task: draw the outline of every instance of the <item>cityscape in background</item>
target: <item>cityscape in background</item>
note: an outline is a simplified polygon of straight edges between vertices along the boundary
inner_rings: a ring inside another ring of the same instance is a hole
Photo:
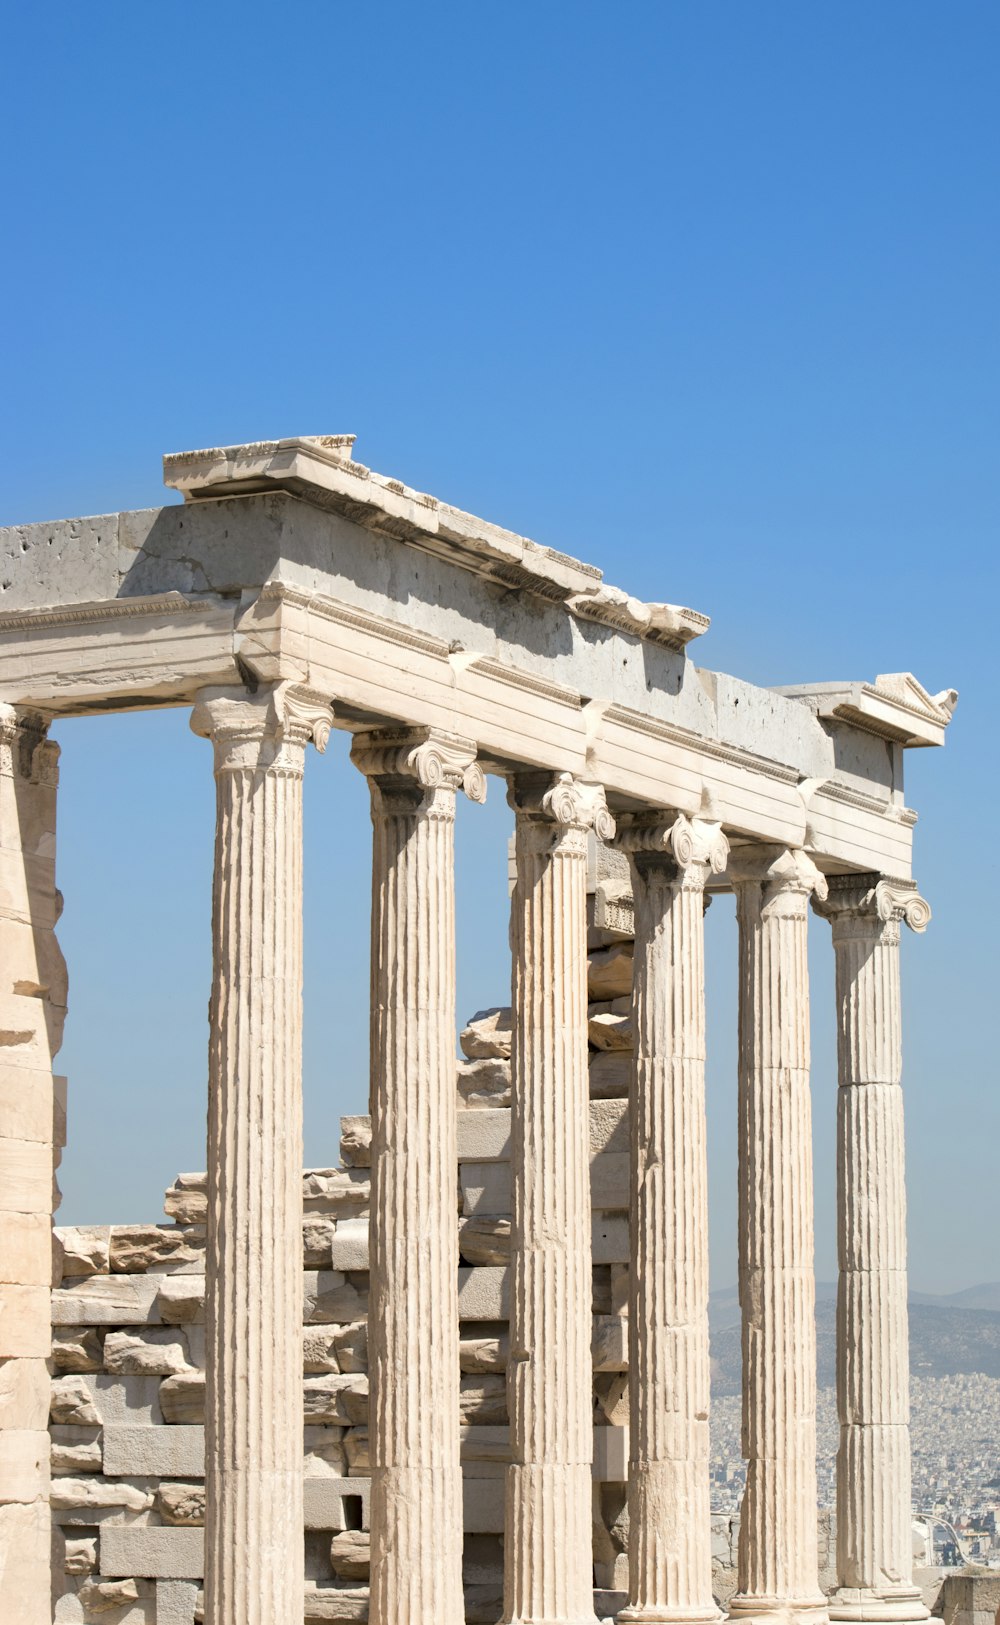
[[[945,1299],[914,1292],[910,1302],[912,1488],[915,1566],[948,1568],[973,1565],[1000,1570],[1000,1283],[989,1283]],[[711,1306],[713,1391],[711,1415],[712,1508],[715,1513],[737,1513],[745,1485],[745,1464],[741,1456],[740,1336],[736,1290],[713,1294]],[[836,1509],[836,1457],[839,1433],[835,1381],[835,1286],[821,1283],[817,1287],[818,1396],[817,1407],[818,1502],[821,1509]]]

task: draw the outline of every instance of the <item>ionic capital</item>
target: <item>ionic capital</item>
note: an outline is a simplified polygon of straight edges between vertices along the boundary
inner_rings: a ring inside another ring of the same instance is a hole
[[[477,760],[476,742],[432,728],[416,729],[383,729],[355,735],[350,760],[369,780],[373,794],[373,808],[386,813],[426,811],[448,813],[453,807],[455,793],[460,789],[474,802],[481,803],[486,799],[486,778]]]
[[[757,844],[737,847],[729,854],[728,871],[739,901],[750,889],[759,888],[762,914],[805,914],[810,898],[826,899],[828,887],[826,878],[803,849]]]
[[[912,881],[883,875],[875,871],[834,876],[830,878],[828,897],[814,900],[815,911],[832,922],[834,943],[858,937],[889,943],[898,941],[902,922],[916,933],[924,932],[931,919],[931,909]]]
[[[611,842],[615,833],[615,822],[607,807],[604,789],[598,784],[579,780],[566,771],[558,774],[523,772],[509,778],[508,802],[515,811],[523,828],[531,829],[540,844],[555,843],[585,852],[587,834],[592,831],[600,841]]]
[[[55,787],[58,783],[59,746],[46,737],[50,719],[36,711],[6,703],[0,703],[0,777],[21,779],[34,784]]]
[[[302,770],[305,746],[312,740],[320,752],[325,751],[332,720],[331,703],[313,690],[287,682],[261,687],[255,693],[229,688],[212,688],[201,691],[191,714],[191,727],[197,735],[211,739],[215,748],[215,772],[267,769],[300,774]]]
[[[686,887],[702,890],[710,874],[719,874],[726,869],[730,848],[720,824],[700,817],[689,818],[682,813],[643,812],[621,815],[613,845],[629,856],[641,873],[657,870]]]

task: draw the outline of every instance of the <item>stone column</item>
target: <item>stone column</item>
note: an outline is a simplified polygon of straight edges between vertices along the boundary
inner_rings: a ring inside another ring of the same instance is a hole
[[[704,912],[706,879],[725,868],[729,845],[717,823],[660,814],[631,816],[619,824],[617,844],[630,855],[635,906],[634,1007],[635,1047],[629,1109],[631,1130],[630,1433],[629,1606],[617,1617],[628,1622],[708,1622],[721,1618],[712,1593],[708,1418],[710,1375],[708,1317],[709,1270],[705,1090]]]
[[[52,1617],[49,1510],[50,1292],[53,1282],[52,1212],[58,1201],[54,1172],[64,1139],[65,1079],[53,1077],[52,1062],[61,1045],[66,1006],[66,968],[54,933],[62,902],[55,885],[55,830],[58,747],[46,739],[47,723],[38,715],[0,704],[0,1057],[0,1503],[0,1618],[24,1625],[49,1625]]]
[[[840,1440],[837,1468],[837,1591],[831,1603],[831,1618],[844,1620],[915,1621],[928,1617],[912,1578],[912,1559],[906,1239],[899,951],[901,921],[922,933],[931,913],[911,883],[868,873],[833,878],[827,901],[816,906],[832,922],[838,1017],[838,1252],[837,1375]]]
[[[592,1466],[593,1438],[592,1283],[586,961],[587,833],[609,841],[615,832],[601,788],[563,775],[523,774],[511,779],[510,799],[516,813],[516,875],[511,918],[513,1030],[512,1043],[512,1278],[508,1390],[512,1463],[506,1476],[504,1620],[510,1625],[593,1625]]]
[[[474,801],[485,800],[485,781],[473,743],[433,731],[383,731],[356,736],[351,758],[369,780],[372,794],[373,856],[371,1051],[372,1186],[370,1229],[371,1273],[369,1340],[372,1487],[370,1621],[375,1625],[462,1625],[464,1618],[462,1575],[463,1511],[459,1440],[458,1232],[456,1202],[457,1148],[455,1050],[454,824],[456,791],[462,786]]]
[[[801,850],[756,846],[734,850],[729,866],[736,894],[740,938],[739,1059],[739,1270],[743,1356],[743,1451],[747,1461],[747,1485],[742,1507],[739,1546],[739,1589],[730,1606],[734,1617],[781,1613],[814,1618],[827,1612],[818,1583],[816,1454],[816,1355],[807,932],[810,895],[826,896],[826,881]]]
[[[194,710],[191,726],[214,743],[217,808],[213,902],[213,981],[210,1011],[208,1148],[205,1625],[301,1625],[303,1604],[302,1147],[301,1059],[302,901],[302,787],[305,747],[311,736],[322,749],[330,726],[330,705],[281,683],[250,695],[238,690],[205,690]]]

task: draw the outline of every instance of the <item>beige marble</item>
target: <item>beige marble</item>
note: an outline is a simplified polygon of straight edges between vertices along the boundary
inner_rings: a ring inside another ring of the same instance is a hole
[[[587,832],[609,840],[615,831],[601,788],[563,775],[522,775],[511,780],[510,798],[516,814],[515,877],[511,916],[513,1036],[512,1087],[513,1254],[508,1381],[512,1464],[506,1473],[504,1621],[519,1625],[593,1625],[591,1469],[593,1450],[591,1348],[591,1252],[586,957]]]
[[[841,1434],[837,1467],[837,1590],[830,1604],[833,1619],[915,1621],[928,1617],[912,1571],[905,1175],[899,954],[901,922],[922,933],[931,913],[911,883],[864,873],[835,878],[817,909],[831,921],[835,956],[838,1027],[838,1253],[837,1384]]]
[[[455,796],[460,787],[476,802],[485,799],[485,781],[473,743],[437,732],[380,731],[356,736],[351,758],[369,780],[372,799],[373,857],[371,1065],[371,1288],[368,1341],[372,1494],[370,1621],[375,1625],[462,1625],[462,1482],[459,1452],[459,1384],[458,1231],[455,1192],[456,1166],[454,852]]]
[[[0,704],[0,1120],[0,1618],[24,1625],[50,1625],[48,1580],[50,1539],[48,1418],[50,1381],[46,1362],[51,1350],[52,1212],[59,1198],[54,1176],[63,1139],[64,1097],[51,1065],[61,1044],[66,1005],[66,972],[54,931],[62,903],[55,886],[55,825],[59,750],[47,737],[47,722],[36,714]]]
[[[278,684],[253,694],[213,689],[203,694],[191,718],[195,731],[210,737],[214,748],[217,806],[213,908],[213,983],[210,1010],[208,1160],[205,1625],[301,1625],[303,1572],[302,1443],[302,1131],[301,1127],[302,785],[306,744],[327,742],[330,712],[315,696]]]
[[[728,869],[736,892],[739,929],[739,1282],[743,1329],[743,1440],[748,1473],[739,1538],[739,1590],[730,1603],[731,1615],[738,1618],[779,1614],[800,1619],[826,1617],[826,1603],[818,1583],[816,1499],[816,1356],[807,930],[811,895],[826,896],[826,881],[802,850],[751,846],[734,849]]]
[[[632,1264],[630,1290],[629,1607],[617,1617],[623,1621],[711,1621],[721,1617],[713,1599],[709,1483],[708,1201],[705,1106],[704,889],[708,877],[724,870],[729,846],[718,824],[696,818],[635,815],[619,822],[617,844],[630,855],[635,912],[633,1015],[635,1051],[630,1094]]]

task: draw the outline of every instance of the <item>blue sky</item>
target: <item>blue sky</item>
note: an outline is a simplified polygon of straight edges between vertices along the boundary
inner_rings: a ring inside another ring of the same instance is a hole
[[[947,1291],[998,1276],[997,1217],[995,620],[1000,408],[1000,126],[996,114],[1000,11],[978,0],[720,4],[308,4],[287,11],[244,4],[15,8],[5,18],[5,254],[0,265],[2,522],[158,504],[162,452],[285,434],[354,431],[364,462],[590,561],[638,595],[690,604],[714,617],[696,658],[766,685],[911,670],[930,688],[962,691],[946,751],[909,754],[908,798],[919,810],[915,870],[936,915],[928,935],[904,946],[912,1284]],[[60,867],[72,1008],[62,1060],[70,1079],[71,1144],[62,1169],[66,1221],[151,1219],[173,1174],[203,1164],[212,792],[209,751],[177,712],[63,723]],[[338,737],[306,781],[306,1154],[314,1164],[334,1160],[338,1112],[362,1109],[366,1092],[367,814],[364,788]],[[505,806],[495,782],[488,807],[463,811],[459,827],[460,1013],[506,998]],[[735,1277],[735,945],[730,904],[708,915],[713,1279],[721,1287]],[[812,941],[818,1274],[834,1273],[832,951],[820,921]]]

